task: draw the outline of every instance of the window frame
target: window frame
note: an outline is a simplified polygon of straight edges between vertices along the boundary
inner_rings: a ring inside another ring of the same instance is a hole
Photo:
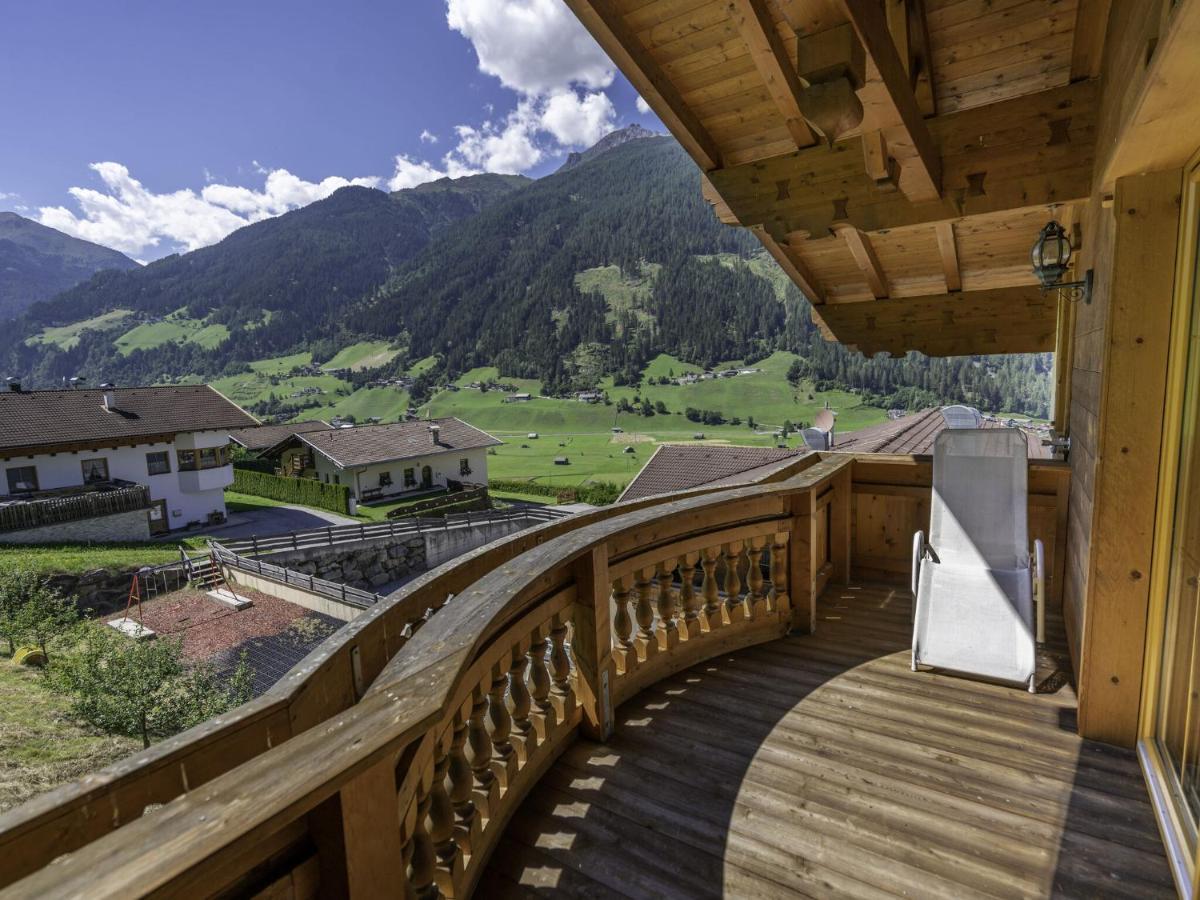
[[[171,461],[171,456],[169,451],[164,450],[162,451],[153,451],[145,453],[146,459],[147,473],[150,477],[159,475],[171,474],[172,470]],[[165,468],[160,470],[155,470],[152,459],[160,457],[160,462],[165,464]]]
[[[111,475],[107,457],[95,457],[91,458],[80,460],[82,481],[86,485],[109,481],[111,480]],[[89,467],[97,467],[95,466],[103,467],[103,477],[98,478],[94,477],[89,477],[88,473]]]
[[[36,464],[6,467],[6,479],[9,495],[17,495],[29,493],[37,493],[40,489],[40,483],[38,477]],[[33,487],[29,488],[15,488],[13,473],[25,470],[31,470],[33,474],[32,481]]]

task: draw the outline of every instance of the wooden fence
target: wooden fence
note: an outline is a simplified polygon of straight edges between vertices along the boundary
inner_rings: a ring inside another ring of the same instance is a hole
[[[141,484],[109,490],[93,490],[88,492],[14,502],[0,506],[0,532],[29,529],[126,512],[148,509],[150,502],[148,489]]]

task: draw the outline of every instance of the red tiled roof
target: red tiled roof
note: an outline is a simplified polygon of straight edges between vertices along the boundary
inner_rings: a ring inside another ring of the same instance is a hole
[[[229,438],[252,452],[265,450],[294,434],[328,430],[332,428],[327,422],[317,420],[303,422],[273,425],[266,425],[230,430]]]
[[[804,450],[700,444],[665,444],[660,446],[621,495],[621,500],[629,500],[707,485],[729,485],[749,482],[769,474],[804,455]]]
[[[173,385],[114,389],[114,409],[104,409],[102,389],[10,391],[0,391],[0,454],[8,456],[47,452],[78,445],[109,446],[134,443],[141,438],[169,439],[177,434],[209,430],[234,429],[257,425],[254,418],[208,385]]]
[[[840,452],[903,454],[919,455],[932,454],[936,436],[947,427],[940,408],[935,407],[848,433],[836,435],[833,450]],[[1049,454],[1037,435],[1023,430],[1027,440],[1029,459],[1049,458]],[[1000,421],[984,419],[981,427],[986,429],[1007,427]]]
[[[497,438],[456,418],[444,418],[342,428],[296,435],[295,439],[304,442],[343,468],[389,462],[438,453],[475,449],[502,444]],[[431,424],[439,426],[438,440],[435,445],[430,429]]]

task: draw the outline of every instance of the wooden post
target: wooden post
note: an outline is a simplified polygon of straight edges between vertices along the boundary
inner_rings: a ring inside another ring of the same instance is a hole
[[[843,584],[849,584],[851,579],[852,565],[852,554],[853,490],[852,467],[847,467],[837,474],[833,480],[835,493],[830,508],[830,537],[831,559],[833,566],[833,578]]]
[[[792,629],[799,633],[814,633],[816,626],[815,580],[816,576],[815,554],[817,546],[816,519],[813,514],[815,497],[811,490],[794,495],[790,501],[793,526],[788,547],[788,570],[789,594],[792,604]]]
[[[389,756],[364,772],[343,787],[338,795],[315,809],[309,816],[310,830],[317,845],[320,862],[322,897],[383,898],[394,896],[397,888],[407,880],[402,858],[401,825],[398,808],[395,760]]]
[[[611,686],[616,674],[612,651],[612,632],[610,596],[612,588],[608,573],[608,545],[600,545],[576,563],[575,574],[577,595],[572,640],[572,648],[576,662],[577,686],[582,710],[581,731],[591,740],[606,741],[611,737],[614,728]]]

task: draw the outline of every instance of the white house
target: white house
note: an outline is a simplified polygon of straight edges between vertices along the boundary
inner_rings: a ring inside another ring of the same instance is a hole
[[[327,483],[348,485],[355,500],[366,501],[448,486],[450,482],[485,485],[487,481],[487,448],[503,443],[495,437],[456,418],[447,418],[364,426],[294,434],[264,452],[264,456],[279,457],[284,474],[315,478]]]
[[[23,521],[48,540],[124,540],[162,532],[225,516],[224,489],[234,479],[228,453],[229,430],[258,424],[254,418],[207,385],[25,391],[12,382],[8,391],[0,392],[0,518],[0,541],[21,540],[12,533]],[[120,512],[121,520],[87,522],[114,515]],[[45,536],[39,532],[51,524],[53,528]]]

